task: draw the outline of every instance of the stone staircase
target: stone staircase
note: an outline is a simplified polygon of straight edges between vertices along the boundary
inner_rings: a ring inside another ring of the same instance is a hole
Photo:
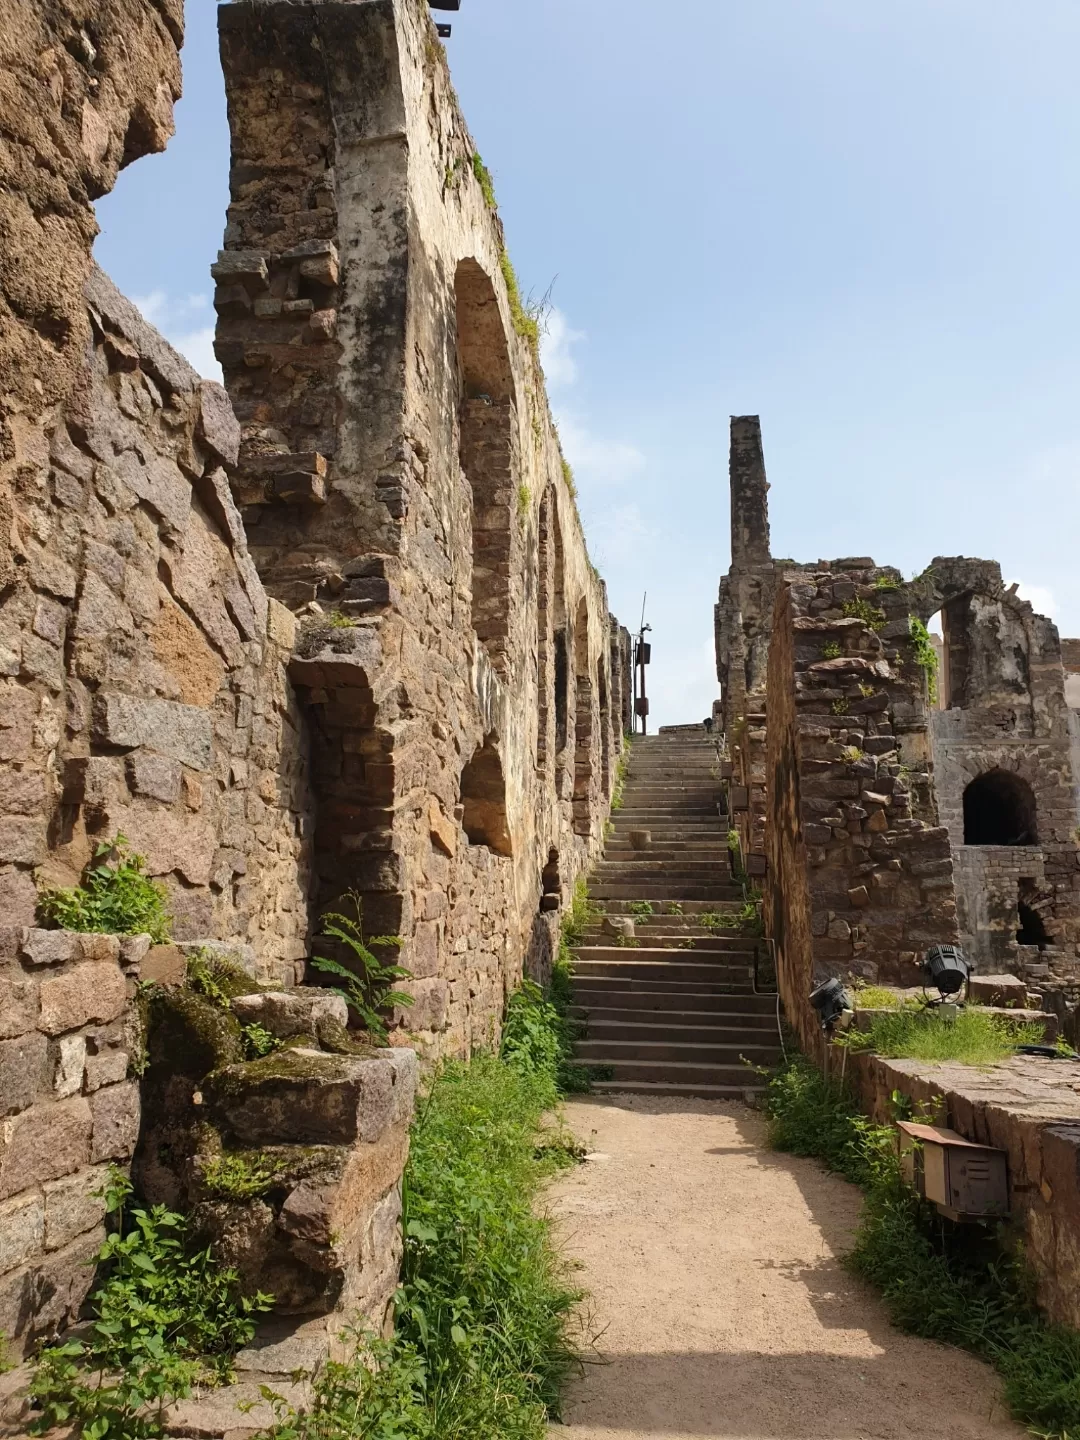
[[[678,731],[633,741],[622,807],[612,815],[613,827],[588,889],[594,913],[574,951],[574,997],[577,1015],[586,1025],[575,1051],[581,1062],[609,1070],[613,1078],[596,1082],[595,1090],[736,1099],[763,1088],[763,1080],[746,1064],[769,1066],[780,1060],[775,995],[754,993],[755,941],[736,932],[717,930],[699,917],[739,909],[742,891],[730,878],[725,829],[717,810],[716,753],[709,735]],[[631,917],[636,932],[632,941],[609,934],[612,916]],[[633,848],[632,830],[649,830],[652,842],[644,849]]]

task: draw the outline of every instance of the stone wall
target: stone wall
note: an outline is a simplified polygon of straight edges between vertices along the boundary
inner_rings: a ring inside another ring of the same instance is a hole
[[[928,769],[929,742],[923,673],[914,662],[907,621],[907,602],[895,572],[848,559],[812,573],[797,570],[785,576],[777,598],[770,651],[767,765],[769,866],[765,889],[767,932],[776,944],[781,991],[789,1017],[801,1015],[812,983],[828,975],[860,975],[873,982],[915,985],[926,947],[957,940],[956,909],[948,831],[938,825]]]
[[[235,491],[266,588],[299,614],[303,633],[291,673],[309,710],[315,736],[316,906],[357,891],[372,930],[401,935],[417,1004],[401,1018],[432,1053],[465,1052],[495,1035],[505,991],[550,954],[558,915],[540,908],[542,870],[553,867],[563,896],[600,843],[629,694],[626,639],[607,613],[604,587],[590,566],[527,322],[520,309],[488,183],[453,96],[443,51],[422,0],[376,0],[364,5],[328,3],[224,5],[219,19],[233,139],[232,202],[217,277],[218,351],[244,435]]]
[[[104,1240],[105,1203],[99,1195],[111,1164],[125,1164],[134,1152],[139,1123],[138,1082],[130,1078],[139,1041],[132,1001],[147,940],[4,926],[0,933],[0,1328],[16,1354],[37,1337],[54,1333],[75,1320],[93,1279],[92,1258]]]

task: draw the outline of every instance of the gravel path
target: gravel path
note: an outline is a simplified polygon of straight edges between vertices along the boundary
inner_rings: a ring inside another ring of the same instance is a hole
[[[551,1440],[935,1440],[1023,1440],[1026,1432],[1008,1418],[993,1371],[968,1355],[893,1331],[875,1294],[847,1273],[837,1259],[850,1244],[861,1200],[856,1189],[811,1162],[777,1154],[766,1148],[761,1118],[741,1104],[633,1096],[573,1100],[566,1107],[569,1124],[596,1156],[556,1181],[550,1200],[591,1297],[591,1321],[600,1333],[595,1360],[570,1390],[564,1424],[551,1426]]]

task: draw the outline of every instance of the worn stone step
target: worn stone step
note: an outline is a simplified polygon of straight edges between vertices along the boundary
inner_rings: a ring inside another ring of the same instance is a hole
[[[666,904],[680,904],[684,918],[691,918],[702,913],[721,912],[741,908],[744,902],[741,889],[732,883],[725,887],[725,895],[720,900],[707,901],[684,897],[662,897],[650,900],[658,909]],[[632,913],[629,908],[634,902],[634,896],[627,899],[614,898],[601,902],[594,894],[589,898],[600,906],[600,914],[620,915]],[[643,900],[651,897],[637,897]]]
[[[617,1067],[630,1063],[673,1063],[701,1066],[735,1067],[745,1061],[753,1065],[770,1066],[781,1058],[779,1041],[763,1042],[760,1036],[741,1036],[731,1043],[684,1042],[681,1037],[664,1040],[619,1040],[608,1034],[595,1039],[590,1036],[575,1045],[575,1057],[588,1064],[613,1064]]]
[[[612,1070],[612,1081],[724,1086],[747,1088],[763,1088],[765,1080],[749,1066],[737,1061],[727,1065],[689,1062],[666,1059],[659,1060],[625,1059],[616,1055],[608,1054],[600,1056],[590,1056],[587,1063]]]
[[[647,958],[633,958],[637,952],[619,948],[608,951],[598,948],[576,952],[574,963],[574,975],[581,979],[606,976],[610,978],[645,979],[661,984],[677,981],[699,980],[710,986],[729,978],[736,982],[751,973],[752,965],[730,961],[720,953],[714,961],[702,957],[691,960],[681,957],[692,952],[666,951],[643,952]]]
[[[642,928],[642,923],[635,919],[636,936],[645,948],[654,949],[715,952],[729,955],[737,953],[753,957],[756,947],[753,938],[744,936],[737,932],[712,932],[702,928],[696,931],[685,929],[670,932],[651,928]],[[575,949],[588,949],[596,946],[609,947],[615,942],[610,934],[601,930],[591,930],[583,934]]]
[[[768,1017],[740,1017],[729,1014],[716,1016],[687,1015],[683,1012],[663,1012],[646,1020],[639,1015],[632,1019],[623,1019],[608,1012],[589,1014],[587,1032],[581,1043],[603,1043],[610,1041],[633,1044],[722,1045],[742,1046],[745,1041],[774,1050],[780,1048],[776,1032]]]
[[[687,880],[641,880],[633,883],[621,883],[614,881],[600,881],[590,891],[591,898],[602,900],[666,899],[695,900],[718,903],[731,897],[729,889],[723,885],[698,883]]]
[[[656,1012],[735,1015],[767,1020],[771,1026],[776,1023],[776,996],[755,994],[751,989],[713,993],[696,991],[690,986],[680,990],[651,987],[644,982],[631,988],[599,981],[591,981],[574,987],[575,1010],[591,1013]]]
[[[594,1093],[617,1095],[635,1094],[644,1095],[655,1095],[672,1098],[696,1098],[744,1103],[755,1103],[764,1092],[765,1081],[749,1072],[750,1079],[745,1085],[723,1085],[680,1083],[618,1081],[596,1081],[592,1086]]]

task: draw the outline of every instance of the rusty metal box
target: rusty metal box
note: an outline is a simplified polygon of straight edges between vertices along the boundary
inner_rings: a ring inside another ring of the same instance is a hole
[[[947,1217],[956,1221],[1006,1217],[1009,1212],[1007,1161],[1005,1151],[973,1143],[953,1130],[912,1122],[898,1122],[901,1161],[906,1179]]]

